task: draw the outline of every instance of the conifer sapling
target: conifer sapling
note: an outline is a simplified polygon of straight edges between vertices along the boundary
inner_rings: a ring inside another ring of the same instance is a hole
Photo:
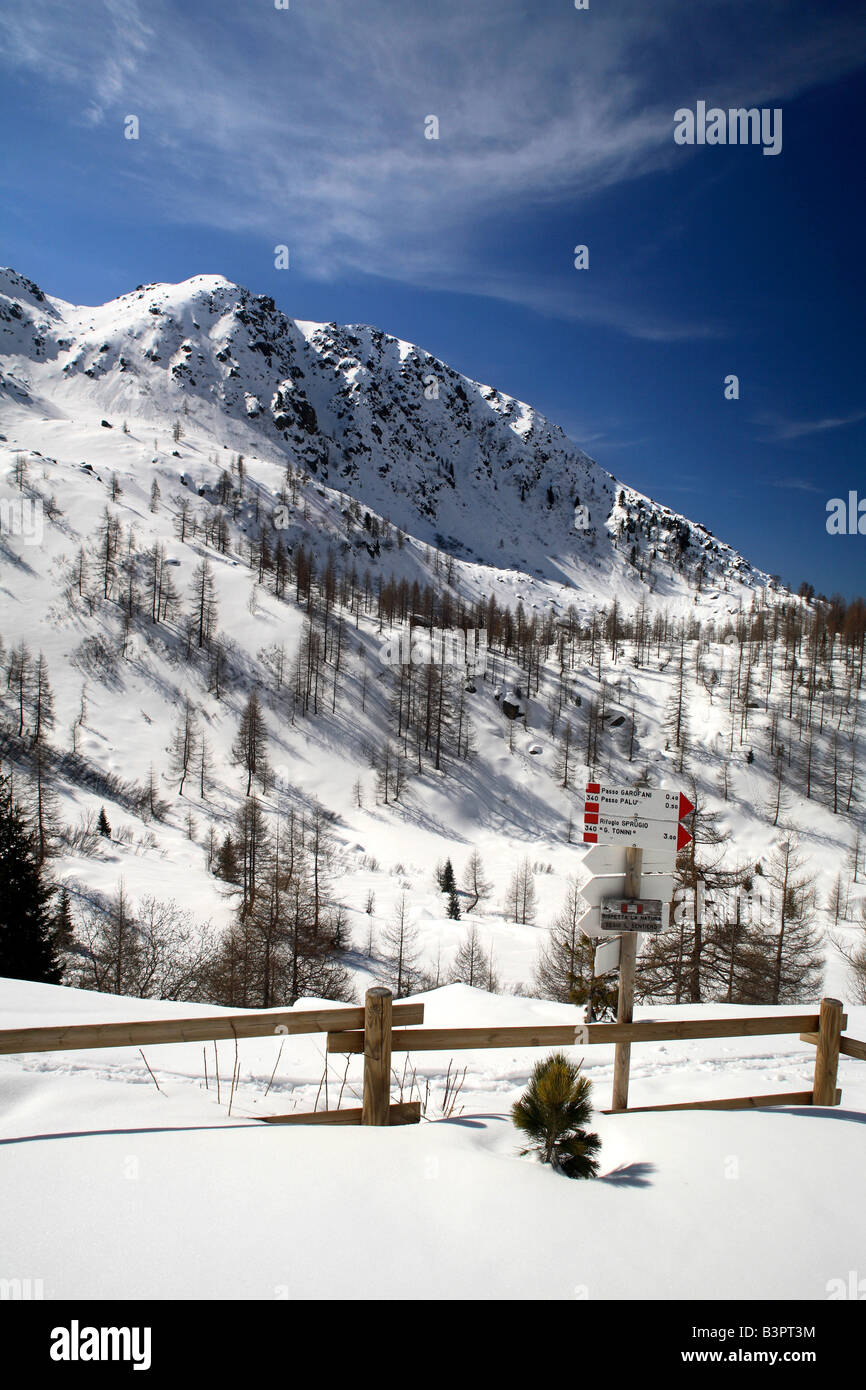
[[[596,1156],[602,1145],[598,1135],[586,1129],[592,1113],[590,1095],[592,1082],[580,1073],[580,1065],[558,1052],[536,1063],[528,1086],[520,1099],[512,1107],[512,1122],[529,1140],[522,1154],[536,1153],[542,1162],[571,1178],[588,1178],[597,1176],[598,1166]]]

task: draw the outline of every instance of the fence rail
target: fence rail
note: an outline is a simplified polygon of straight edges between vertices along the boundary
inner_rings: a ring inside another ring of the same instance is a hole
[[[424,1004],[393,1001],[390,990],[375,987],[367,992],[364,1006],[308,1010],[274,1010],[168,1019],[0,1030],[0,1055],[252,1038],[273,1035],[327,1034],[327,1053],[364,1055],[363,1104],[360,1108],[256,1117],[270,1124],[398,1125],[420,1122],[420,1102],[390,1103],[392,1052],[596,1045],[796,1034],[816,1049],[813,1090],[747,1097],[682,1102],[631,1108],[614,1103],[611,1113],[704,1109],[726,1110],[781,1105],[837,1106],[842,1098],[836,1082],[840,1054],[866,1061],[866,1043],[842,1034],[848,1020],[838,999],[822,999],[819,1012],[724,1019],[695,1019],[494,1028],[423,1028]]]
[[[260,1117],[264,1123],[284,1125],[299,1124],[346,1125],[360,1125],[365,1124],[363,1107],[358,1107],[324,1111],[304,1113],[291,1112],[287,1114]],[[421,1118],[421,1101],[392,1103],[389,1107],[387,1124],[391,1126],[419,1123]]]
[[[839,1041],[839,1049],[841,1054],[861,1060],[866,1061],[866,1043],[842,1034]],[[801,1041],[814,1045],[818,1043],[818,1032],[802,1032],[800,1036]],[[843,1027],[848,1025],[843,1023]]]
[[[144,1020],[137,1022],[51,1026],[0,1031],[0,1054],[9,1054],[150,1045],[259,1037],[274,1034],[303,1034],[345,1029],[365,1029],[365,1010],[362,1006],[324,1010],[277,1010],[200,1016],[180,1019]],[[394,1019],[404,1024],[423,1023],[424,1004],[399,1003],[394,1006]]]
[[[691,1101],[633,1108],[636,1112],[701,1109],[739,1109],[781,1105],[837,1106],[842,1100],[837,1084],[839,1053],[866,1059],[866,1044],[842,1036],[848,1020],[838,999],[822,999],[819,1013],[783,1014],[742,1018],[669,1020],[524,1027],[474,1028],[397,1028],[387,1038],[387,1056],[393,1051],[417,1052],[526,1047],[574,1046],[766,1036],[795,1035],[816,1046],[813,1090],[715,1100]],[[345,1030],[328,1034],[328,1053],[365,1054],[365,1105],[367,1098],[371,1040],[368,1024],[364,1031]],[[388,1097],[388,1077],[380,1071],[373,1084],[378,1088],[380,1113],[384,1115]],[[631,1113],[625,1104],[617,1104],[616,1077],[612,1109],[604,1113]]]
[[[579,1025],[527,1026],[488,1028],[397,1029],[392,1033],[391,1046],[393,1051],[431,1051],[518,1047],[613,1044],[621,1042],[642,1042],[696,1040],[732,1037],[808,1033],[817,1037],[820,1016],[799,1014],[760,1018],[656,1021],[642,1021],[631,1023],[595,1023]],[[327,1051],[337,1053],[360,1053],[364,1051],[364,1032],[343,1031],[329,1034]]]
[[[609,1110],[602,1112],[606,1114],[626,1113],[630,1114],[663,1111],[679,1111],[699,1109],[718,1110],[733,1110],[763,1108],[778,1106],[809,1106],[815,1104],[813,1091],[799,1091],[801,1092],[773,1093],[765,1095],[724,1099],[661,1104],[642,1107],[629,1107],[626,1111]],[[841,1100],[841,1090],[836,1089],[833,1105],[838,1105]]]

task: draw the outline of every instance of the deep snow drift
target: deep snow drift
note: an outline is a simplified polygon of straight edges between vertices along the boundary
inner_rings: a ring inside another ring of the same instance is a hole
[[[421,1087],[430,1078],[429,1123],[389,1130],[264,1126],[251,1117],[322,1105],[323,1036],[286,1038],[270,1093],[264,1097],[282,1039],[239,1042],[241,1082],[227,1116],[234,1046],[220,1043],[221,1103],[216,1097],[212,1044],[207,1089],[200,1045],[145,1048],[159,1091],[134,1048],[0,1058],[0,1180],[7,1195],[0,1218],[0,1277],[39,1280],[48,1298],[320,1298],[827,1299],[830,1282],[861,1268],[866,1229],[862,1184],[866,1064],[841,1060],[842,1108],[593,1116],[603,1143],[600,1180],[573,1183],[519,1154],[508,1112],[542,1051],[529,1049],[457,1053],[452,1062],[469,1069],[453,1118],[437,1118],[448,1054],[415,1054]],[[815,1052],[794,1037],[635,1045],[632,1051],[633,1105],[809,1088]],[[2,980],[0,1008],[4,1026],[142,1018],[207,1011]],[[459,985],[425,996],[426,1024],[457,1026],[580,1021],[580,1010],[536,1000],[496,998]],[[592,1046],[583,1053],[598,1107],[609,1105],[613,1049]],[[333,1107],[343,1078],[343,1060],[332,1056],[329,1092]],[[849,1010],[851,1036],[866,1037],[866,1008]],[[693,1016],[701,1010],[641,1009],[638,1017]],[[352,1105],[359,1072],[354,1062],[342,1103]],[[748,1012],[713,1006],[706,1013]]]

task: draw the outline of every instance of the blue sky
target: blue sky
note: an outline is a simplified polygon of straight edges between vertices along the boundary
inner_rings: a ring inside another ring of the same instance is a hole
[[[438,0],[294,0],[282,11],[270,0],[49,0],[0,0],[0,102],[4,139],[1,258],[57,296],[97,303],[143,283],[217,272],[273,297],[288,314],[302,318],[372,323],[424,346],[467,374],[528,400],[551,416],[611,472],[706,525],[770,572],[850,596],[866,589],[866,536],[827,536],[826,502],[853,489],[866,498],[862,251],[866,29],[859,0],[594,0],[581,12],[568,0]],[[717,107],[781,107],[783,151],[766,157],[759,146],[677,146],[673,112],[701,101]],[[589,271],[572,267],[577,243],[590,247]],[[273,267],[277,244],[290,246],[291,269]],[[727,374],[739,376],[740,400],[723,399]],[[140,120],[139,140],[124,140],[124,118]],[[428,115],[439,117],[439,140],[424,139]]]

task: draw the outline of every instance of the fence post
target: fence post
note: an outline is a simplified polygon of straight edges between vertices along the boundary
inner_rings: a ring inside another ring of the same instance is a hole
[[[368,990],[365,997],[364,1063],[362,1125],[388,1126],[390,1117],[390,1082],[391,1060],[392,992],[384,987],[375,987]]]
[[[841,1002],[832,998],[825,998],[821,1000],[813,1088],[813,1105],[834,1106],[836,1102],[837,1076],[842,1027],[843,1007]]]
[[[617,1014],[617,1023],[632,1023],[633,1015],[638,934],[627,930],[621,938],[620,973]],[[612,1108],[614,1112],[628,1110],[631,1042],[618,1042],[615,1047],[615,1055],[612,1094]],[[637,848],[628,848],[626,852],[626,867],[625,898],[640,899],[643,851]]]

